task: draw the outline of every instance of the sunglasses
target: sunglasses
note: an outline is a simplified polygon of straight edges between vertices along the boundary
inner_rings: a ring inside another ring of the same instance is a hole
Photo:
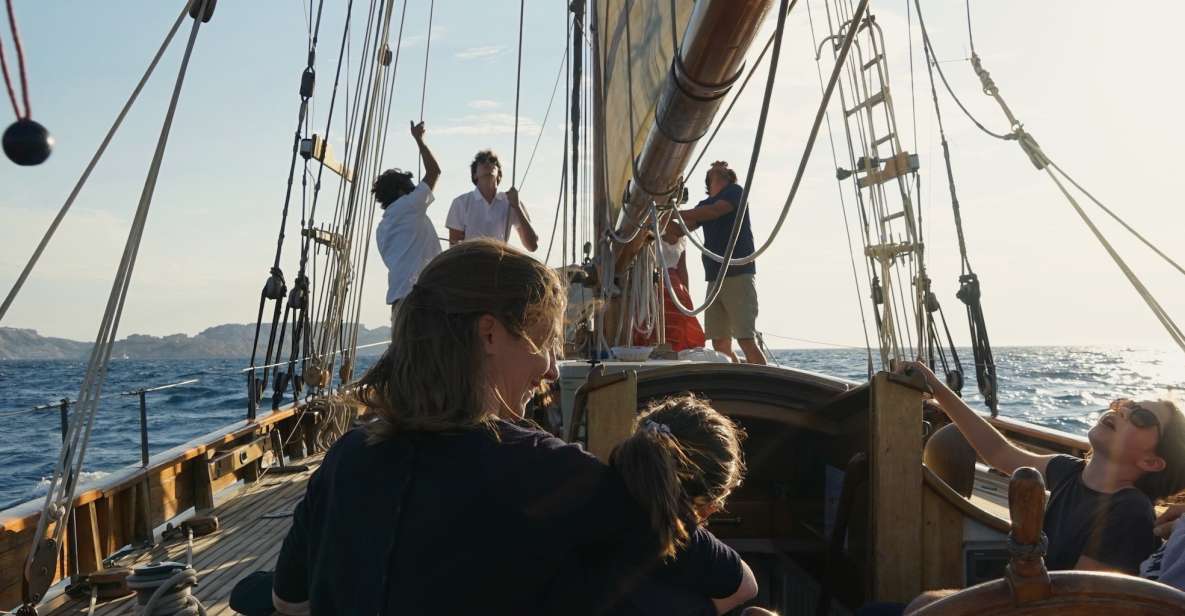
[[[1110,405],[1109,409],[1119,412],[1123,410],[1127,411],[1126,419],[1138,428],[1155,428],[1159,439],[1162,428],[1159,418],[1153,412],[1141,406],[1137,403],[1129,399],[1121,398],[1113,401]]]

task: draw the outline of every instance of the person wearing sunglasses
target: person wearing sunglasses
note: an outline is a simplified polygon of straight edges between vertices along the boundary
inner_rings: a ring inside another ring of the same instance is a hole
[[[1049,542],[1045,565],[1051,570],[1081,569],[1114,571],[1137,575],[1141,562],[1159,545],[1153,532],[1155,515],[1152,503],[1185,490],[1185,414],[1168,400],[1142,401],[1116,399],[1100,416],[1088,433],[1091,450],[1086,459],[1065,455],[1039,455],[1016,446],[967,405],[922,363],[909,361],[903,369],[922,372],[933,393],[934,399],[987,464],[1009,476],[1020,467],[1033,467],[1044,475],[1050,495],[1044,519],[1044,529]]]

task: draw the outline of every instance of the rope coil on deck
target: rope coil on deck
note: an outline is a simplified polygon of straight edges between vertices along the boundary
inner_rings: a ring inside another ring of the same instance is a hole
[[[191,594],[190,589],[197,585],[197,572],[190,566],[172,562],[153,563],[135,569],[135,573],[127,579],[127,586],[136,591],[141,616],[206,616],[206,610],[199,600]]]

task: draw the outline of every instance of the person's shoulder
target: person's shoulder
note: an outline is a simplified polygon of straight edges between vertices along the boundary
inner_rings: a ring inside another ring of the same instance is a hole
[[[569,443],[538,427],[527,423],[518,423],[500,420],[495,425],[500,439],[505,443],[530,448],[544,450],[569,450],[577,452],[586,457],[593,457],[584,452],[579,446]]]
[[[466,192],[457,195],[452,201],[451,208],[456,209],[463,208],[467,206],[472,195],[472,191]]]
[[[1045,474],[1046,488],[1050,490],[1076,475],[1081,473],[1086,463],[1084,459],[1070,455],[1058,454],[1048,460]]]
[[[734,203],[734,205],[738,202],[743,193],[743,187],[736,183],[733,183],[722,189],[718,198],[727,200]]]
[[[1155,518],[1155,510],[1149,497],[1137,488],[1132,487],[1123,489],[1112,494],[1109,500],[1110,517],[1120,517],[1133,522],[1145,523],[1150,526],[1154,524]]]
[[[578,445],[566,442],[543,430],[533,426],[502,421],[498,421],[496,427],[501,444],[514,448],[519,455],[542,462],[546,458],[546,465],[552,470],[566,469],[570,471],[584,470],[593,471],[607,468],[602,463]]]

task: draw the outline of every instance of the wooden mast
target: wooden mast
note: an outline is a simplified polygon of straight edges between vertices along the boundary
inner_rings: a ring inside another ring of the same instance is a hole
[[[720,105],[742,72],[746,53],[761,23],[772,5],[772,0],[699,0],[694,7],[658,102],[654,122],[639,155],[621,227],[623,233],[631,233],[651,202],[667,203],[680,187],[680,175],[689,161],[698,142],[708,131]],[[627,266],[644,242],[644,233],[629,244],[617,248],[617,272]]]

